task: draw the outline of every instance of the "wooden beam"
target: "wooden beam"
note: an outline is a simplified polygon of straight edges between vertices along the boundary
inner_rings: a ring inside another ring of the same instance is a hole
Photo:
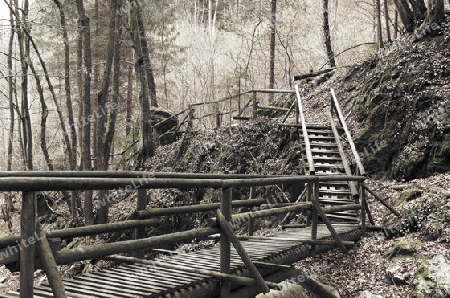
[[[305,73],[307,74],[296,75],[293,77],[293,81],[297,81],[321,75],[322,74],[330,72],[335,70],[337,68],[333,67],[335,68],[330,68],[322,70],[315,72]]]
[[[231,249],[230,240],[227,234],[224,229],[220,229],[220,272],[224,274],[230,274],[231,270]],[[221,198],[220,208],[223,215],[225,221],[231,220],[232,210],[232,201],[231,197],[232,193],[232,188],[228,188],[226,189],[222,189]],[[231,291],[231,283],[227,280],[222,280],[220,283],[220,298],[229,298]]]
[[[255,265],[252,262],[250,258],[246,252],[244,248],[234,234],[233,229],[220,210],[217,210],[216,215],[218,223],[221,229],[221,232],[226,234],[240,256],[249,271],[251,277],[255,279],[262,292],[266,293],[270,291]]]
[[[358,152],[357,151],[349,130],[346,123],[335,94],[334,89],[331,89],[332,98],[335,110],[336,110],[339,120],[340,123],[343,128],[351,148],[352,153],[355,159],[356,164],[359,170],[359,174],[361,175],[365,175],[365,171],[363,166]]]
[[[126,251],[133,251],[143,249],[149,249],[179,242],[188,241],[195,238],[204,239],[210,235],[218,233],[220,230],[217,228],[202,228],[173,233],[166,235],[155,236],[143,239],[122,241],[113,243],[86,246],[73,249],[63,249],[55,253],[55,261],[60,265],[67,264],[88,259],[100,258]]]
[[[340,156],[343,163],[344,169],[347,176],[351,176],[352,174],[350,167],[349,162],[345,153],[343,145],[340,139],[339,133],[333,119],[331,112],[329,109],[328,113],[331,129],[332,129],[336,144],[337,144]],[[356,187],[355,182],[351,181],[349,183],[350,189],[353,199],[357,200],[359,197],[359,193]]]
[[[296,85],[295,88],[296,93],[299,112],[299,115],[301,119],[302,131],[303,136],[305,144],[305,148],[308,164],[310,175],[314,175],[315,171],[314,162],[311,151],[311,148],[308,135],[306,126],[306,122],[303,111],[299,89],[298,85]]]
[[[198,212],[202,212],[213,211],[220,207],[220,203],[213,203],[209,204],[200,204],[184,206],[175,207],[167,208],[154,208],[137,212],[138,218],[143,219],[159,216],[163,216],[170,215],[191,213]],[[268,201],[262,199],[253,199],[249,200],[236,200],[232,202],[232,207],[243,207],[260,205]]]
[[[62,281],[61,276],[59,272],[49,243],[44,231],[42,231],[38,223],[37,228],[40,237],[40,241],[38,243],[39,256],[42,268],[44,268],[46,275],[53,293],[53,296],[57,298],[66,298],[65,289],[64,285]]]
[[[36,197],[34,192],[28,192],[24,191],[22,195],[22,203],[20,223],[21,237],[21,243],[19,244],[20,250],[20,298],[26,298],[33,297],[33,293],[35,264],[35,258],[36,242],[38,237],[36,233],[36,203],[37,205]]]
[[[289,111],[289,109],[287,108],[272,106],[268,106],[258,105],[257,108],[260,109],[270,110],[279,111]]]
[[[363,184],[364,189],[368,191],[373,197],[381,203],[388,209],[398,217],[400,218],[401,216],[391,205],[381,198],[371,190],[365,185]]]
[[[94,225],[74,228],[69,228],[65,229],[48,231],[45,235],[49,238],[61,238],[63,239],[77,237],[82,237],[96,235],[102,233],[124,230],[155,225],[158,223],[158,219],[148,219],[146,220],[128,220],[120,222],[111,223]]]

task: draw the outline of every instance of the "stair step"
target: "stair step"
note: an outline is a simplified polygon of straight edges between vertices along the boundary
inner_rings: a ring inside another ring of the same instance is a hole
[[[344,165],[341,163],[322,163],[314,162],[314,166],[316,167],[325,168],[333,168],[344,169]]]
[[[329,141],[335,141],[335,139],[333,135],[328,135],[328,132],[326,135],[322,132],[323,133],[308,133],[309,138],[312,139],[322,140]]]
[[[322,187],[347,187],[349,186],[347,182],[343,181],[324,181],[326,182],[321,182],[318,184]]]
[[[339,151],[337,150],[318,149],[311,149],[311,152],[317,155],[321,155],[319,154],[326,155],[338,155],[339,153]]]
[[[328,219],[336,219],[348,221],[353,222],[359,222],[359,221],[358,217],[347,216],[337,215],[330,214],[326,214]]]
[[[338,147],[337,144],[333,143],[315,142],[310,142],[310,147],[313,148],[336,148]]]
[[[320,162],[321,161],[325,161],[329,162],[334,161],[338,161],[342,162],[342,158],[341,160],[340,156],[325,156],[313,155],[314,161]]]
[[[351,195],[351,192],[348,190],[336,190],[324,188],[319,188],[319,194],[322,195],[338,195],[336,196],[343,195]]]
[[[354,201],[346,200],[342,199],[338,199],[324,198],[319,197],[319,202],[323,204],[330,205],[341,205],[354,204]]]

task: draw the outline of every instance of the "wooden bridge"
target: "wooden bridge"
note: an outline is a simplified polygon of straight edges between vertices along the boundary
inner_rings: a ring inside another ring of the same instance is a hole
[[[338,247],[344,252],[366,232],[366,215],[373,224],[365,198],[364,171],[333,92],[329,125],[306,124],[297,88],[297,111],[302,123],[290,125],[301,127],[301,132],[307,175],[301,176],[279,176],[173,173],[127,172],[77,172],[65,171],[43,172],[0,172],[0,191],[22,191],[21,235],[0,238],[0,265],[7,264],[10,269],[17,265],[20,271],[20,288],[0,297],[224,297],[250,297],[260,292],[266,292],[287,278],[303,276],[302,283],[307,287],[313,282],[300,270],[293,268],[292,264],[304,258]],[[136,211],[125,221],[81,227],[46,231],[40,226],[36,210],[36,193],[42,191],[95,190],[110,190],[119,188],[137,191]],[[147,209],[149,190],[158,188],[205,189],[217,189],[218,197],[216,203]],[[145,228],[156,225],[159,217],[202,212],[213,212],[215,217],[208,220],[198,228],[157,236],[145,237]],[[261,218],[301,212],[307,215],[306,223],[283,225],[283,230],[270,237],[254,236],[254,223]],[[62,279],[56,266],[90,259],[115,261],[116,267],[69,279]],[[262,198],[254,198],[255,188],[276,185],[280,187],[293,184],[303,186],[304,190],[295,202],[272,203]],[[132,230],[132,239],[99,245],[87,245],[74,248],[61,248],[61,239],[90,236],[127,230]],[[203,239],[216,239],[219,243],[211,248],[180,254],[159,248],[178,243],[197,241]],[[342,130],[350,145],[359,173],[353,174],[344,153],[340,137]],[[34,286],[34,273],[36,268],[44,269],[48,279],[48,284]],[[232,200],[232,188],[237,189],[250,188],[250,198],[246,200]],[[169,255],[149,260],[143,257],[145,252],[163,252]],[[235,230],[244,226],[248,229],[248,235],[236,235]],[[251,212],[235,212],[243,207],[253,207]],[[335,112],[340,125],[335,125],[331,111]]]

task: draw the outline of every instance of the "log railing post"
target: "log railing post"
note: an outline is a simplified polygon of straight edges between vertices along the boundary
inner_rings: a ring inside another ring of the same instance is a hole
[[[138,190],[136,212],[143,210],[145,210],[148,203],[147,190],[148,189],[140,188]],[[133,239],[140,239],[145,237],[145,227],[141,227],[143,228],[136,228],[133,232]],[[139,258],[143,258],[145,254],[144,255],[144,251],[140,250],[142,251],[137,251],[133,252],[133,256]]]
[[[23,192],[22,197],[22,204],[20,225],[21,235],[21,240],[19,244],[20,250],[20,298],[26,298],[33,297],[34,274],[35,268],[35,257],[36,243],[39,239],[36,230],[36,197],[35,192]]]
[[[318,214],[317,209],[313,207],[312,210],[312,222],[311,233],[311,237],[312,241],[317,239],[318,219]],[[317,181],[315,182],[314,183],[314,195],[313,200],[318,202],[319,200],[319,182]],[[317,252],[316,249],[316,245],[312,244],[314,245],[311,245],[311,257],[315,257]],[[313,205],[314,207],[314,203],[313,201]]]
[[[257,95],[256,91],[253,91],[252,96],[253,96],[252,101],[253,99],[252,112],[252,118],[255,119],[257,118]]]
[[[307,188],[307,192],[306,201],[308,202],[312,202],[312,183],[308,183],[306,184]],[[307,211],[307,226],[310,226],[311,224],[312,215],[313,209],[312,211],[311,209]]]
[[[253,236],[254,230],[254,220],[256,220],[252,217],[251,216],[248,222],[248,234],[249,236]],[[250,199],[254,199],[256,197],[256,193],[254,192],[256,191],[255,187],[251,187],[250,190],[249,200]]]
[[[220,237],[220,273],[230,274],[231,268],[231,247],[230,240],[226,233],[221,228]],[[232,207],[231,192],[232,188],[222,188],[221,202],[221,206],[220,208],[221,212],[227,221],[231,220],[232,211]],[[230,282],[225,280],[220,282],[220,298],[226,298],[230,297],[230,293],[231,289]]]
[[[362,207],[361,210],[361,228],[362,236],[366,236],[366,208],[368,208],[367,205],[365,191],[364,184],[362,181],[360,184],[360,194]]]

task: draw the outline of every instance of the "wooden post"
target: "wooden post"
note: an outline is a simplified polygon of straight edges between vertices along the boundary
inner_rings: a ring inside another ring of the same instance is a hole
[[[313,207],[312,210],[312,220],[311,233],[311,237],[312,241],[317,239],[318,219],[317,209]],[[314,185],[314,198],[312,198],[313,205],[314,205],[316,200],[318,204],[319,198],[319,182],[315,182]],[[315,245],[311,245],[311,257],[315,257],[317,253]]]
[[[38,247],[41,266],[44,269],[54,296],[54,297],[59,298],[66,298],[65,289],[64,285],[62,281],[60,273],[58,272],[57,265],[55,260],[47,238],[44,231],[41,230],[39,224],[37,224],[37,229],[40,239],[39,237]]]
[[[299,124],[299,108],[297,104],[295,104],[295,124]]]
[[[361,183],[360,183],[361,201],[362,207],[364,208],[361,208],[361,226],[362,236],[366,236],[366,206],[367,204],[365,196],[365,189],[363,185],[365,184]]]
[[[312,185],[311,183],[307,183],[306,185],[307,189],[307,195],[306,200],[307,202],[311,202],[312,200]],[[307,226],[310,226],[311,224],[312,210],[308,210],[307,213]]]
[[[257,95],[256,91],[253,91],[253,99],[252,118],[255,119],[257,118],[257,98],[256,94]]]
[[[231,247],[229,238],[222,228],[220,230],[220,272],[226,274],[230,274],[231,268]],[[220,209],[226,221],[230,221],[232,213],[231,194],[232,188],[226,188],[222,190],[221,205]],[[220,298],[229,298],[230,296],[231,286],[229,281],[223,280],[220,283]]]
[[[216,111],[216,128],[220,128],[221,124],[221,120],[220,115],[221,117],[220,112],[218,108]]]
[[[221,233],[225,233],[230,240],[246,266],[249,272],[251,277],[255,279],[262,292],[266,293],[270,291],[264,280],[246,252],[244,248],[237,238],[233,231],[232,227],[219,210],[217,210],[216,215],[221,229]]]
[[[146,210],[146,207],[148,203],[147,190],[148,189],[139,188],[138,191],[137,200],[136,211]],[[141,227],[143,228],[138,228],[134,230],[133,235],[133,239],[140,239],[145,237],[145,227]],[[133,256],[138,258],[142,258],[146,255],[145,254],[143,250],[139,250],[141,251],[134,251]]]
[[[26,298],[33,297],[34,290],[33,289],[35,265],[35,253],[37,237],[36,230],[36,197],[34,192],[23,192],[22,197],[21,219],[20,223],[21,227],[21,240],[19,247],[21,248],[20,253],[20,298]]]
[[[248,222],[248,234],[249,236],[253,236],[254,232],[254,218],[252,217],[251,216]],[[252,199],[257,196],[256,195],[255,191],[256,191],[255,187],[251,187],[250,190],[249,200],[250,199]]]

